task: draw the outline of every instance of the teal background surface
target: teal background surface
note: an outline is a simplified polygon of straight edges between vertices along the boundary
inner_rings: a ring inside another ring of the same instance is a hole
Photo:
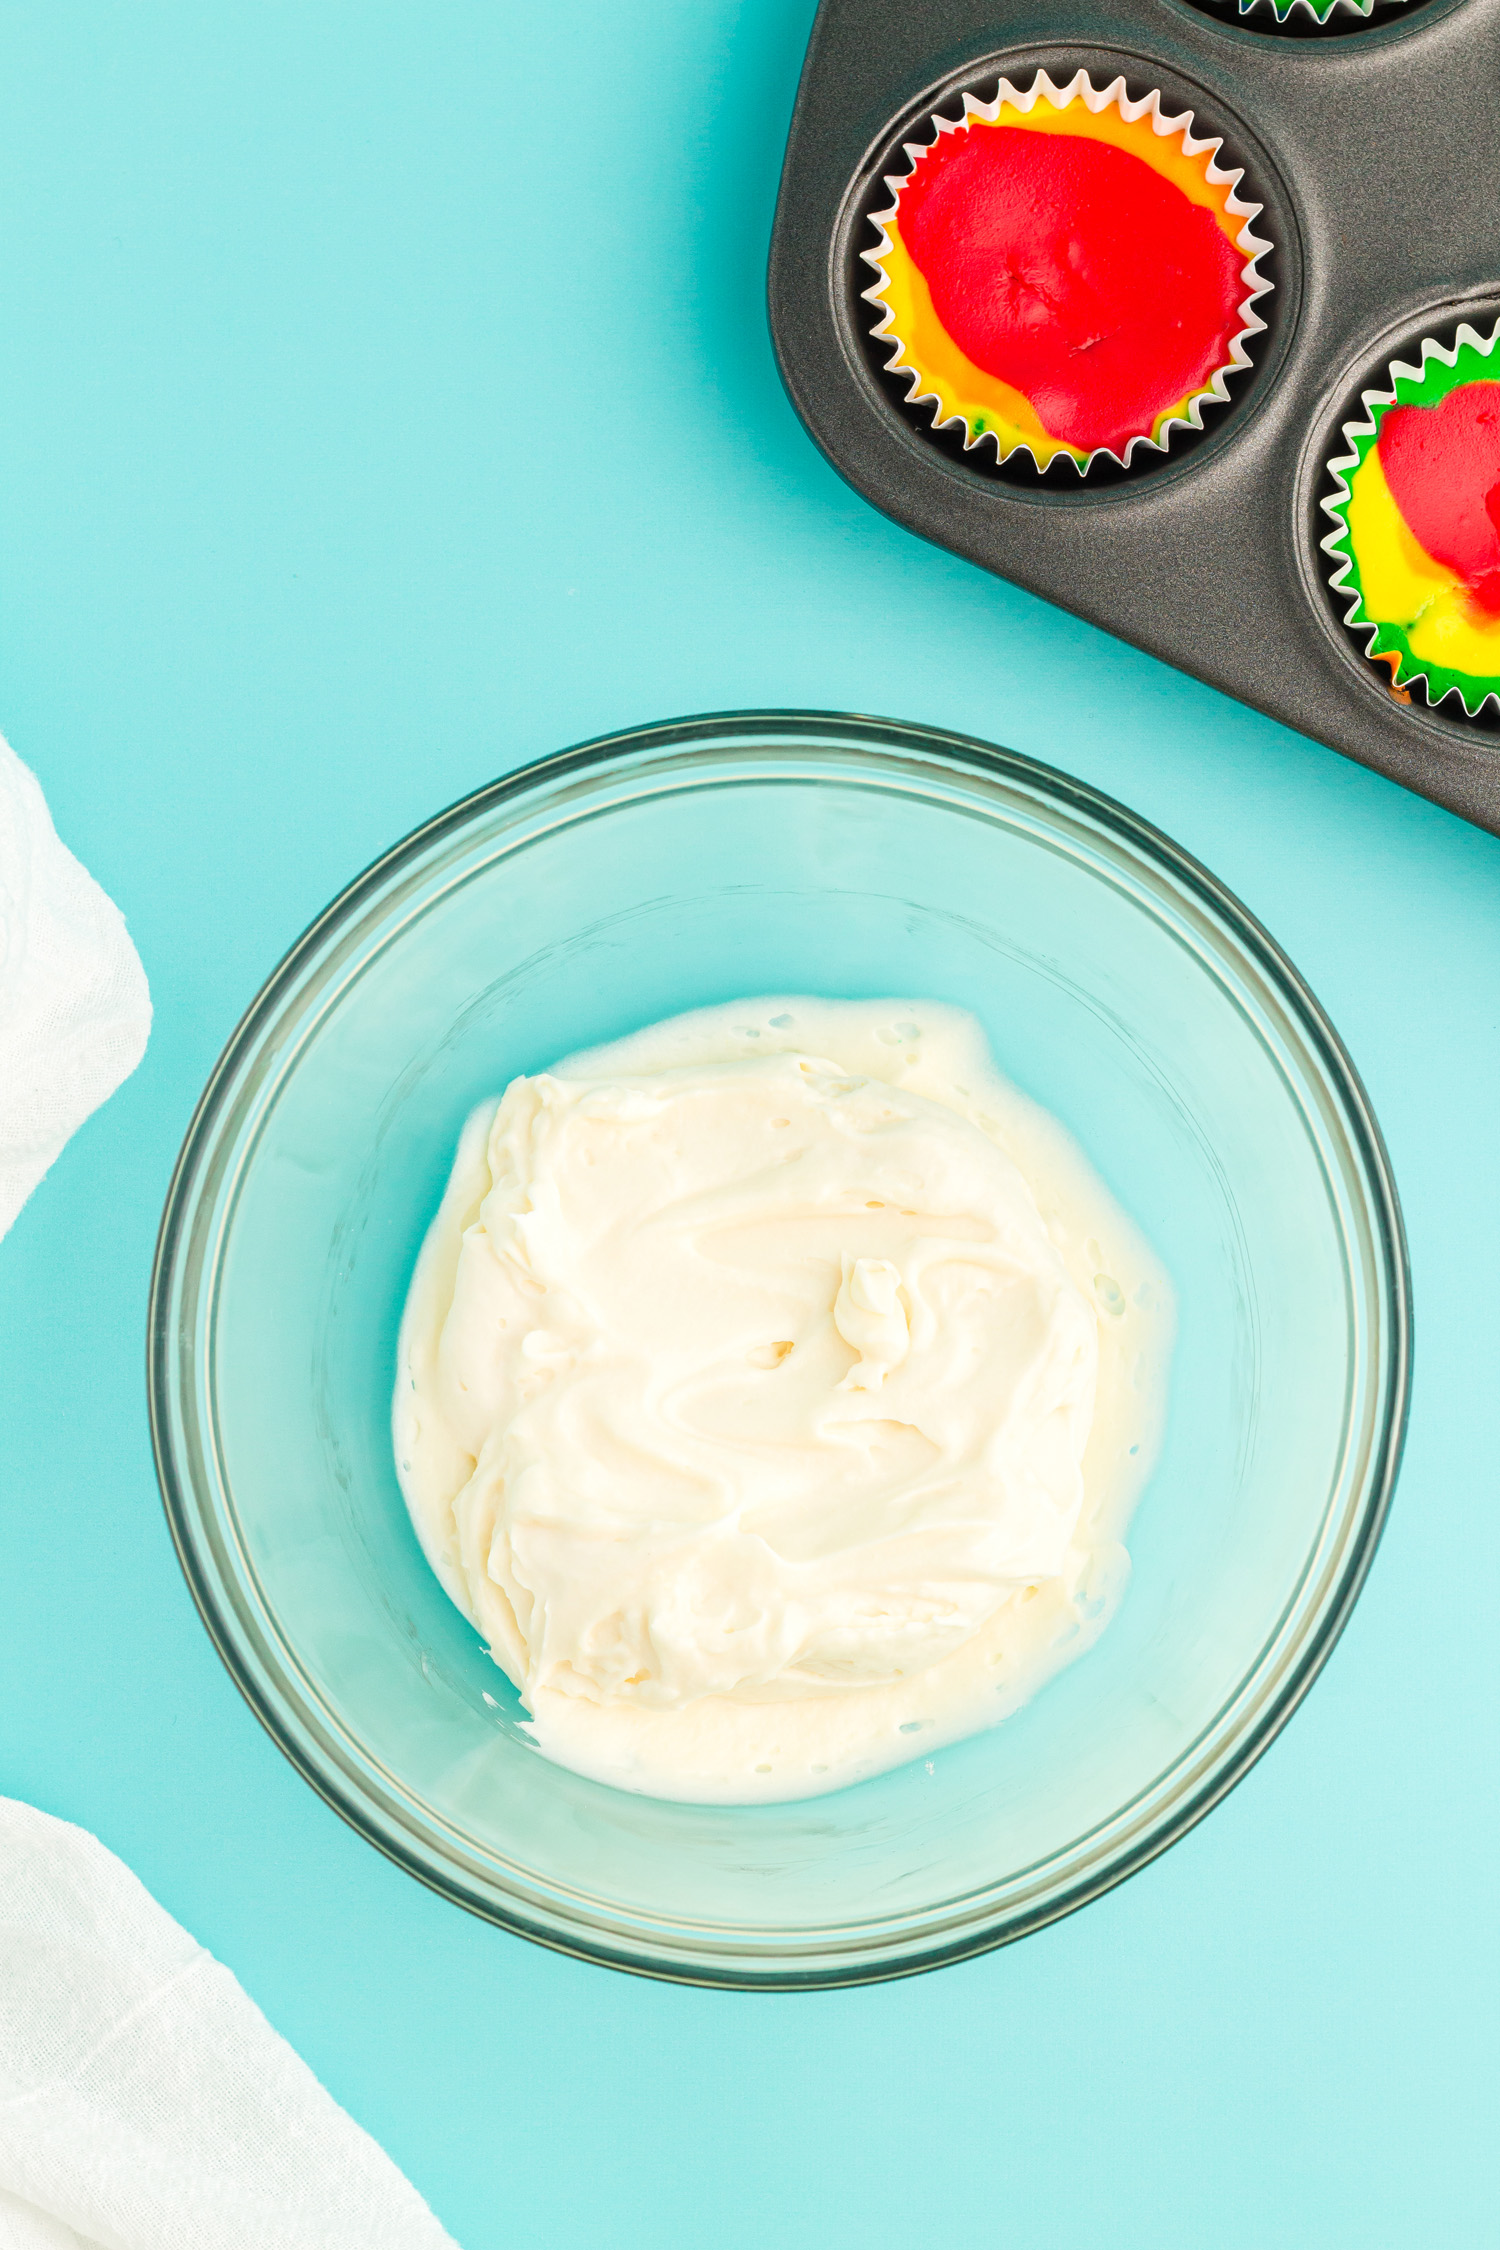
[[[1500,1354],[1500,843],[877,518],[820,460],[781,393],[765,329],[762,282],[777,170],[813,0],[218,1],[214,6],[0,5],[0,727],[42,780],[61,834],[124,908],[153,986],[157,1024],[143,1068],[73,1141],[0,1250],[0,1787],[94,1829],[217,1955],[420,2187],[466,2249],[875,2250],[1464,2245],[1493,2240],[1496,1450]],[[1121,797],[1196,851],[1271,926],[1332,1012],[1373,1094],[1406,1202],[1417,1304],[1417,1391],[1405,1472],[1375,1572],[1326,1674],[1271,1754],[1206,1824],[1144,1874],[1073,1919],[998,1955],[910,1983],[807,1998],[723,1996],[648,1984],[542,1953],[425,1894],[340,1824],[274,1751],[213,1656],[173,1559],[151,1471],[141,1364],[155,1221],[193,1100],[243,1005],[297,932],[357,869],[432,811],[510,767],[576,739],[680,712],[777,703],[859,709],[968,730],[1051,760]]]

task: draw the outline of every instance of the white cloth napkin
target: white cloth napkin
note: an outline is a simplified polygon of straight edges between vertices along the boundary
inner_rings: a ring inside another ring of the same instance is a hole
[[[58,838],[37,780],[4,741],[0,739],[0,1236],[4,1233],[69,1138],[142,1059],[152,1010],[145,977],[119,911]]]
[[[0,2250],[457,2250],[450,2237],[386,2155],[333,2101],[229,1974],[160,1908],[126,1867],[85,1831],[0,1797]],[[0,740],[0,1237],[74,1131],[140,1061],[152,1018],[146,980],[118,910],[57,837],[36,778]]]
[[[224,1968],[167,1915],[123,1864],[85,1831],[0,1797],[0,2250],[456,2250],[451,2238],[379,2146],[341,2110]]]

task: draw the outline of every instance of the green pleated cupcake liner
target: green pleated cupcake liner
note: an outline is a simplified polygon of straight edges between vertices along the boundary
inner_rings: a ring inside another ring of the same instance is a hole
[[[1369,615],[1347,516],[1353,478],[1376,443],[1384,413],[1394,405],[1433,406],[1467,381],[1500,379],[1500,320],[1488,335],[1482,338],[1469,323],[1459,324],[1452,345],[1444,346],[1432,338],[1422,340],[1416,364],[1398,358],[1388,365],[1386,387],[1366,389],[1361,395],[1365,418],[1344,423],[1340,434],[1348,450],[1327,462],[1335,491],[1321,502],[1334,527],[1319,544],[1335,565],[1328,580],[1336,598],[1346,604],[1344,624],[1363,645],[1368,660],[1387,663],[1397,692],[1419,686],[1433,708],[1455,696],[1467,718],[1477,719],[1491,701],[1500,712],[1500,674],[1489,676],[1458,672],[1415,653],[1403,627]]]

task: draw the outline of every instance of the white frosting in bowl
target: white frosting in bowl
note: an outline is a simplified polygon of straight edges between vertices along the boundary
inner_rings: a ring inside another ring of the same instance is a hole
[[[471,1119],[414,1278],[401,1334],[393,1432],[402,1487],[429,1561],[521,1691],[539,1747],[573,1769],[656,1796],[736,1802],[795,1797],[846,1784],[1000,1718],[1100,1631],[1126,1576],[1119,1534],[1157,1436],[1171,1323],[1169,1289],[1149,1253],[1056,1125],[996,1077],[973,1019],[926,1003],[769,999],[684,1016],[517,1081]]]

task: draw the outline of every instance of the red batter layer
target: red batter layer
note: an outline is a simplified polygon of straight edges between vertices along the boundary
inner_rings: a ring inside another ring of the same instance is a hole
[[[1397,406],[1381,420],[1377,444],[1382,469],[1401,516],[1425,552],[1464,579],[1480,609],[1500,617],[1500,381],[1478,381],[1458,387],[1434,406]]]
[[[1050,434],[1082,449],[1122,450],[1132,436],[1149,434],[1158,416],[1203,387],[1231,360],[1231,342],[1242,326],[1244,254],[1231,243],[1213,216],[1141,159],[1103,141],[1021,128],[976,126],[941,138],[900,195],[901,234],[929,287],[939,320],[970,360],[1024,394]]]

